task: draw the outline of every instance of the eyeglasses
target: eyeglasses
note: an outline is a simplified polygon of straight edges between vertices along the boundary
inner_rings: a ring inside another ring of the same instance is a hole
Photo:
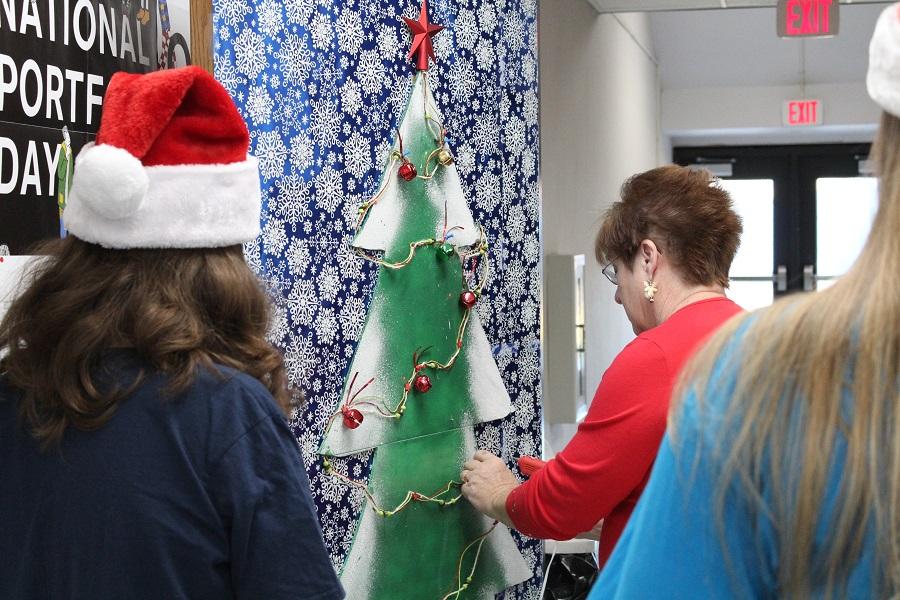
[[[605,277],[614,285],[618,285],[618,281],[616,268],[613,262],[609,262],[606,266],[603,267],[602,272]]]

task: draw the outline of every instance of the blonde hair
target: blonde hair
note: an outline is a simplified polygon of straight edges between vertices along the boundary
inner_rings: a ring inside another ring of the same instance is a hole
[[[695,358],[685,371],[675,398],[693,391],[703,412],[711,398],[727,393],[725,412],[713,444],[718,472],[717,514],[720,527],[724,527],[724,504],[734,485],[760,519],[768,520],[774,528],[778,550],[777,580],[780,597],[807,597],[815,590],[824,590],[826,596],[840,595],[870,536],[875,538],[872,592],[882,597],[900,594],[900,119],[884,113],[874,154],[880,177],[880,205],[866,245],[851,270],[833,286],[820,293],[788,298],[768,309],[730,321]],[[712,377],[717,360],[728,361],[737,379]],[[839,478],[835,504],[826,516],[826,496],[836,474]],[[724,352],[738,329],[744,329],[738,351]],[[825,525],[830,533],[824,543],[816,544],[816,528]],[[671,432],[678,439],[677,400],[670,418]],[[845,446],[843,462],[837,464],[838,444]]]

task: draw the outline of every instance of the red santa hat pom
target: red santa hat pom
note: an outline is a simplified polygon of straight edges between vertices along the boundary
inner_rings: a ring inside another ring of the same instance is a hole
[[[883,10],[878,20],[869,48],[869,66],[867,76],[867,87],[870,97],[886,111],[900,118],[900,4],[894,4]]]
[[[82,239],[111,248],[173,248],[216,247],[249,242],[259,234],[261,198],[257,159],[247,154],[249,139],[247,128],[225,89],[205,71],[195,66],[140,75],[117,72],[111,79],[104,100],[103,112],[95,143],[86,145],[76,159],[71,190],[63,216],[68,232]]]

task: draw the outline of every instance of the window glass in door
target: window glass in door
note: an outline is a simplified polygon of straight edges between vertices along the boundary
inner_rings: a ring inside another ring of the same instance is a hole
[[[747,311],[771,305],[774,295],[772,281],[772,273],[774,261],[774,181],[770,179],[722,179],[720,184],[731,195],[735,210],[743,220],[743,232],[740,245],[730,271],[730,286],[727,296]]]
[[[873,177],[847,177],[845,178],[818,178],[816,182],[817,276],[817,289],[821,290],[830,286],[852,266],[866,242],[878,204],[878,192],[877,179]]]

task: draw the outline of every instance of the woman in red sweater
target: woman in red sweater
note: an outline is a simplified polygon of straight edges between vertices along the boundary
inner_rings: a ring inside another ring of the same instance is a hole
[[[608,210],[596,241],[596,257],[605,265],[603,272],[616,287],[615,300],[623,306],[637,337],[623,349],[604,374],[588,412],[569,444],[522,485],[499,457],[481,450],[462,469],[463,495],[480,511],[532,537],[565,540],[601,527],[599,559],[601,568],[611,553],[645,485],[665,429],[670,397],[681,367],[701,342],[741,309],[725,296],[729,271],[743,228],[729,197],[706,172],[667,165],[632,177],[622,187],[621,199]]]

